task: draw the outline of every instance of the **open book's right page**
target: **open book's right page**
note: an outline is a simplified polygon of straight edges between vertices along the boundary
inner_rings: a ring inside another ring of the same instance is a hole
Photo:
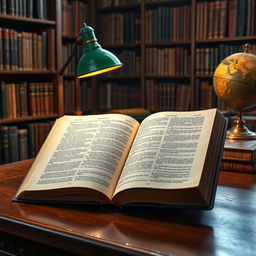
[[[211,134],[216,113],[216,109],[186,112],[162,112],[151,115],[144,120],[141,125],[128,157],[115,191],[116,194],[121,191],[132,188],[148,188],[171,189],[188,188],[198,186],[203,168],[206,154]]]

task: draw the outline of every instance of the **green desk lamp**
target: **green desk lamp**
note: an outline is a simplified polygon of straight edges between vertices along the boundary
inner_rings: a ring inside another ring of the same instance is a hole
[[[79,79],[96,75],[120,68],[123,65],[117,57],[109,51],[102,48],[98,43],[94,33],[94,29],[86,25],[80,31],[80,36],[76,39],[75,46],[71,54],[65,63],[60,71],[60,75],[63,75],[64,71],[76,53],[77,47],[83,45],[84,47],[82,56],[79,61],[77,68],[77,74],[76,74]],[[79,86],[77,86],[76,91],[76,98],[79,99]],[[81,112],[78,106],[77,107],[77,112]],[[78,99],[77,101],[77,106],[78,104]]]

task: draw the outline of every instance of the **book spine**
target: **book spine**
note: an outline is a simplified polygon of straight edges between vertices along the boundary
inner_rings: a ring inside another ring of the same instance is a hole
[[[236,22],[237,20],[236,27],[236,36],[245,36],[246,34],[246,26],[247,8],[247,0],[239,1],[239,0],[237,1],[236,18]]]
[[[15,83],[14,85],[15,89],[15,93],[16,107],[16,117],[20,117],[21,115],[20,116],[21,108],[21,104],[19,94],[19,89],[20,85],[19,83]]]
[[[19,152],[19,160],[23,160],[28,159],[28,142],[27,129],[18,129],[17,134],[18,132],[18,136]]]
[[[27,84],[28,83],[24,82],[19,85],[19,91],[20,107],[20,116],[22,116],[23,117],[28,115],[28,106],[27,89]]]
[[[10,15],[15,15],[14,8],[14,0],[8,0],[7,3],[8,3],[7,8],[7,13]]]
[[[0,126],[0,139],[1,143],[0,143],[2,151],[2,163],[5,164],[10,162],[9,148],[8,131],[8,126]]]
[[[3,62],[3,50],[0,50],[0,70],[3,70],[4,67]],[[0,29],[0,49],[3,49],[3,30],[1,26]]]
[[[28,154],[29,158],[34,158],[36,155],[36,149],[35,134],[36,124],[34,123],[29,123],[25,125],[26,129],[27,129],[28,145]]]
[[[1,14],[7,14],[7,0],[2,0],[1,3]]]
[[[37,95],[36,90],[36,84],[34,83],[29,83],[28,85],[29,93],[28,91],[29,97],[29,112],[31,116],[35,116],[37,115],[36,100]]]
[[[220,3],[220,15],[219,32],[219,38],[223,38],[227,36],[227,8],[228,4],[227,0],[222,0]]]
[[[50,71],[54,71],[55,69],[55,58],[54,58],[50,56],[54,56],[55,48],[55,32],[52,28],[51,30],[49,30],[47,38],[48,40],[48,42],[46,42],[48,51],[46,52],[48,59],[47,57],[48,61],[47,66]]]
[[[14,162],[19,160],[19,150],[18,139],[17,126],[9,126],[8,128],[8,132],[9,148],[10,162]]]
[[[43,70],[47,70],[48,68],[48,36],[47,32],[42,32],[42,68]]]
[[[3,28],[3,67],[5,70],[9,70],[10,68],[10,50],[9,43],[10,39],[9,34],[9,29],[5,28]]]
[[[33,18],[33,2],[35,1],[29,0],[27,2],[27,9],[26,7],[27,13],[27,17],[32,18]]]
[[[6,84],[5,82],[1,82],[0,86],[1,94],[1,99],[0,103],[1,111],[1,118],[6,119],[7,117],[7,91]]]

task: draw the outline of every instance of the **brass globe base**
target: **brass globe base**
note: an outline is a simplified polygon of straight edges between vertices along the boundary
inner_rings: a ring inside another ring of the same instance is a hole
[[[240,140],[245,140],[256,139],[256,133],[251,131],[245,126],[245,122],[242,118],[242,117],[241,113],[234,122],[235,124],[232,128],[227,131],[227,135],[226,137],[227,139]]]

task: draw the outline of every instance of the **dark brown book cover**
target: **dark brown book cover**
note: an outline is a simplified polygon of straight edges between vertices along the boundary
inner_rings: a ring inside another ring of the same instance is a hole
[[[256,141],[254,140],[226,140],[225,142],[223,155],[223,159],[243,161],[255,161],[256,159]]]
[[[8,126],[0,126],[0,142],[2,154],[2,163],[5,164],[10,162],[9,146],[8,133]]]
[[[3,49],[3,38],[2,40],[3,34],[2,36],[3,32],[3,30],[0,26],[0,49]],[[3,70],[3,50],[0,50],[0,70]]]
[[[18,137],[19,153],[19,160],[23,160],[28,159],[28,142],[27,129],[18,129],[17,134],[18,132]]]
[[[256,173],[256,162],[242,161],[233,160],[229,160],[223,159],[221,163],[221,170],[225,170],[238,172],[255,173]]]
[[[222,0],[220,3],[220,14],[219,31],[219,38],[223,38],[227,36],[227,7],[228,5],[227,0]]]
[[[2,32],[3,44],[3,67],[5,70],[9,70],[10,68],[10,49],[9,44],[10,38],[9,33],[9,29],[5,28],[4,27]]]
[[[36,90],[36,83],[29,83],[28,88],[29,92],[28,90],[29,104],[29,112],[31,116],[36,116],[37,114],[37,108],[36,99],[37,95]]]

